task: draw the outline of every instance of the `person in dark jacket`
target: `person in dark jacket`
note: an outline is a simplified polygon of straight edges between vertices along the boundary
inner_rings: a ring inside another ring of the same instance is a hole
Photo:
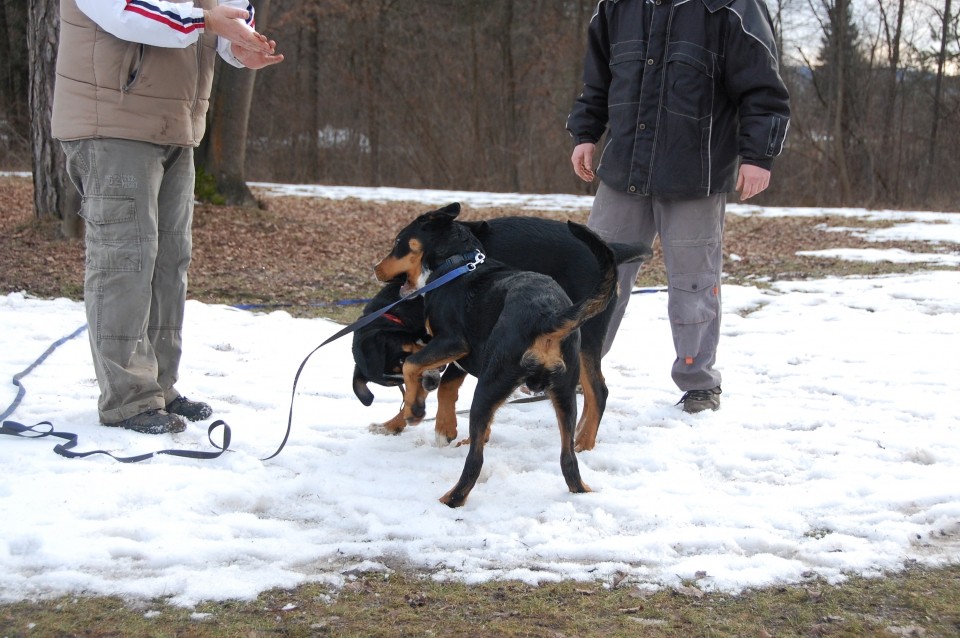
[[[684,394],[680,400],[686,413],[720,408],[721,374],[715,368],[721,313],[722,236],[726,196],[735,189],[744,201],[768,188],[773,161],[782,151],[789,124],[789,95],[779,72],[778,54],[770,17],[762,0],[600,0],[589,26],[582,88],[566,123],[576,145],[571,158],[575,173],[586,182],[601,179],[587,225],[607,240],[651,243],[659,235],[669,284],[668,309],[676,354],[671,377]],[[620,294],[604,348],[608,352],[627,306],[639,264],[620,266]],[[594,174],[596,144],[606,132],[606,144]]]

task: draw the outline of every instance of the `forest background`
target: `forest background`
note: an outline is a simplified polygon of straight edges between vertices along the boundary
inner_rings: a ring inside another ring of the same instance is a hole
[[[571,140],[563,125],[580,86],[587,27],[597,0],[323,0],[258,0],[258,29],[276,40],[287,61],[256,73],[219,65],[207,139],[196,156],[207,198],[235,204],[256,204],[245,184],[249,181],[339,184],[512,192],[589,194],[595,186],[579,182],[570,169]],[[786,150],[775,166],[773,187],[757,199],[757,204],[955,210],[960,196],[960,33],[954,0],[766,0],[780,41],[781,69],[792,98],[793,115]],[[0,169],[33,171],[37,217],[52,215],[70,221],[68,212],[77,208],[62,172],[62,152],[48,131],[59,24],[59,0],[0,0]],[[64,234],[76,234],[78,225],[64,224]]]

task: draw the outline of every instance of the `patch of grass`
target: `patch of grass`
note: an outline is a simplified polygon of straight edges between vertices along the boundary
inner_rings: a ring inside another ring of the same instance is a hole
[[[216,181],[213,175],[205,172],[201,167],[196,168],[195,187],[195,196],[198,201],[219,206],[225,205],[226,201],[225,197],[217,190]]]
[[[832,636],[843,638],[904,636],[947,637],[960,635],[960,565],[938,569],[913,568],[876,578],[853,577],[838,587],[814,580],[804,585],[749,591],[736,595],[703,592],[692,585],[652,592],[632,585],[566,582],[531,586],[515,582],[493,582],[476,586],[440,582],[425,575],[368,573],[354,578],[338,589],[312,583],[293,590],[270,590],[251,602],[206,602],[193,609],[170,606],[162,600],[128,601],[110,597],[67,597],[48,601],[0,606],[0,635],[10,638],[32,636],[136,637],[188,636],[192,637],[337,636],[539,637],[578,636],[720,637],[737,636],[790,638]]]

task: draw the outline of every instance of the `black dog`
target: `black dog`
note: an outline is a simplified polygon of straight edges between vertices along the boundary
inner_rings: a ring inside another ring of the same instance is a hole
[[[589,294],[600,279],[600,269],[588,246],[572,235],[564,222],[533,217],[504,217],[484,221],[458,222],[479,239],[487,256],[519,269],[545,274],[556,280],[571,299],[581,299]],[[355,365],[353,391],[365,405],[370,405],[374,397],[367,386],[367,381],[390,387],[401,383],[398,373],[404,360],[424,336],[421,299],[411,299],[395,307],[391,312],[403,318],[402,325],[411,327],[405,336],[400,325],[377,320],[354,333],[353,350]],[[581,328],[581,384],[584,394],[583,411],[577,427],[576,448],[577,452],[593,449],[608,393],[600,365],[602,347],[613,308],[612,303],[603,312],[587,321]],[[453,441],[457,435],[455,401],[466,372],[456,366],[448,366],[443,375],[438,396],[438,411],[435,427],[438,440]],[[611,243],[615,261],[619,264],[648,257],[652,252],[647,246]],[[366,314],[399,299],[399,284],[391,283],[386,285],[365,310]],[[390,432],[399,432],[406,425],[401,413],[382,425]],[[446,209],[459,211],[459,204],[454,204]],[[381,329],[388,330],[388,335],[378,335]]]
[[[554,405],[561,431],[561,469],[570,492],[579,493],[590,491],[581,479],[574,449],[577,404],[576,395],[580,364],[580,325],[603,311],[616,293],[616,265],[612,249],[584,226],[568,222],[570,232],[589,247],[599,267],[600,279],[589,295],[574,303],[555,280],[543,274],[519,270],[489,258],[473,270],[424,295],[424,318],[430,339],[423,348],[407,357],[403,365],[405,392],[403,416],[407,424],[415,424],[424,418],[426,392],[420,384],[422,373],[453,362],[478,378],[470,411],[470,447],[460,481],[440,500],[453,508],[462,505],[475,484],[483,463],[483,450],[494,413],[514,389],[524,384],[533,391],[545,391]],[[407,285],[417,289],[466,262],[480,263],[484,247],[472,232],[455,221],[460,205],[453,205],[420,216],[400,232],[390,254],[378,263],[374,271],[382,282],[406,276]]]

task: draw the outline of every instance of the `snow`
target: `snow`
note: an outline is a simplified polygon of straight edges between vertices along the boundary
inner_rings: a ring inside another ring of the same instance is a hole
[[[913,274],[724,287],[724,313],[719,360],[724,379],[721,411],[687,416],[675,404],[680,394],[668,376],[673,356],[664,294],[635,294],[604,371],[611,393],[595,450],[577,455],[590,494],[570,495],[560,474],[558,429],[549,402],[506,404],[496,415],[480,481],[463,508],[452,510],[437,502],[461,473],[466,447],[437,447],[429,421],[391,437],[370,426],[394,415],[401,404],[398,390],[373,386],[376,402],[366,408],[353,396],[349,335],[320,349],[305,364],[293,402],[293,428],[285,450],[269,461],[286,431],[294,375],[309,352],[342,327],[328,320],[294,318],[284,311],[260,313],[188,301],[180,389],[188,397],[206,400],[233,431],[231,450],[213,461],[162,456],[124,465],[104,456],[68,460],[52,452],[59,439],[0,436],[0,602],[64,595],[115,595],[133,598],[167,597],[173,604],[191,606],[203,600],[251,599],[267,589],[319,581],[337,587],[361,572],[410,569],[471,584],[500,578],[539,583],[568,579],[673,587],[694,580],[702,589],[724,591],[802,582],[817,576],[838,583],[851,574],[877,575],[916,562],[937,566],[960,559],[960,357],[960,271],[927,269],[932,263],[956,267],[958,255],[940,249],[914,256],[901,251],[830,251],[842,258],[916,262]],[[97,390],[85,332],[64,342],[20,381],[27,392],[9,419],[28,425],[50,420],[57,431],[79,434],[78,451],[104,449],[121,457],[170,447],[210,452],[206,421],[176,435],[152,437],[97,424]],[[13,293],[0,297],[0,379],[11,379],[31,366],[51,345],[85,325],[82,303]],[[455,200],[471,206],[517,204],[563,211],[589,207],[586,197],[254,184],[257,189],[310,196],[420,201],[427,208]],[[887,229],[862,229],[866,236],[957,242],[960,215],[732,206],[731,215],[843,215],[853,225],[860,216],[888,220]],[[14,402],[17,386],[0,385],[0,410]],[[457,407],[467,409],[473,386],[466,384]]]

